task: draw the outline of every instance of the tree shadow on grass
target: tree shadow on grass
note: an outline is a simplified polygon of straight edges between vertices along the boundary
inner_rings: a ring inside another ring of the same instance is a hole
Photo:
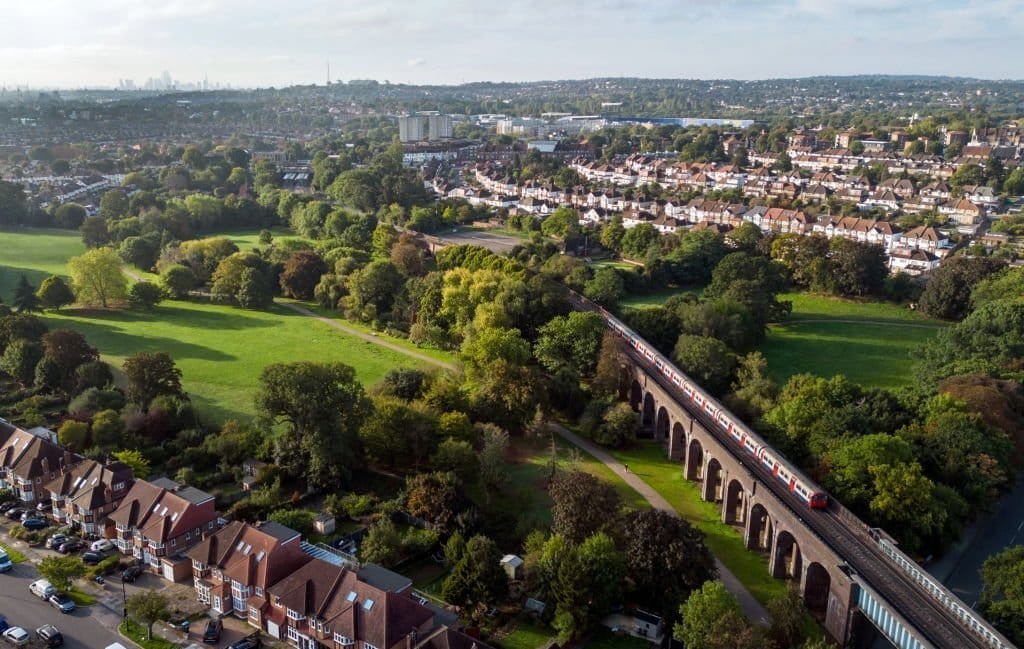
[[[19,280],[21,275],[25,276],[35,289],[38,289],[43,280],[50,276],[50,273],[38,269],[20,268],[5,266],[0,266],[0,299],[6,304],[10,305],[13,298],[13,291]]]
[[[126,320],[103,320],[96,318],[83,318],[76,320],[46,320],[50,329],[73,329],[81,332],[92,345],[98,348],[103,356],[128,356],[143,352],[167,352],[176,362],[186,358],[210,361],[236,361],[236,357],[214,348],[173,338],[134,333],[130,329],[117,324]]]
[[[185,302],[170,301],[162,303],[150,311],[143,311],[127,309],[87,309],[83,308],[64,311],[66,313],[87,318],[91,321],[126,323],[145,322],[164,322],[171,325],[214,331],[229,330],[238,330],[273,327],[273,322],[247,315],[245,311],[232,307],[226,307],[216,310],[189,308]]]

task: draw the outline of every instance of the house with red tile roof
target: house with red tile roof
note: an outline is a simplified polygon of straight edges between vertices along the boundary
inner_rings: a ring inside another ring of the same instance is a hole
[[[103,532],[108,514],[116,510],[134,483],[132,468],[121,462],[103,463],[93,460],[86,460],[63,470],[56,478],[45,484],[52,502],[52,510],[55,521],[60,525],[70,525],[75,526],[87,533],[96,534]]]

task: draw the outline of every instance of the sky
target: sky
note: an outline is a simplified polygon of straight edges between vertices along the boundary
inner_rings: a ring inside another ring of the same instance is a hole
[[[476,0],[88,0],[0,0],[0,84],[71,88],[116,86],[121,78],[140,84],[167,71],[181,82],[211,81],[240,87],[263,87],[326,82],[328,61],[332,80],[371,79],[427,84],[455,84],[474,81],[521,81],[619,76],[658,78],[747,79],[856,74],[917,74],[1024,79],[1024,0],[527,0],[495,2]]]

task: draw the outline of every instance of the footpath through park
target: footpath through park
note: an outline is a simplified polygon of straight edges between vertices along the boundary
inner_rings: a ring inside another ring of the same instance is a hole
[[[671,504],[634,473],[627,472],[625,466],[611,455],[596,445],[556,423],[550,423],[549,426],[559,434],[562,438],[583,450],[603,463],[645,499],[654,508],[679,517]],[[737,598],[745,615],[753,622],[764,625],[769,625],[771,620],[767,611],[716,556],[715,563],[721,580],[729,592]]]

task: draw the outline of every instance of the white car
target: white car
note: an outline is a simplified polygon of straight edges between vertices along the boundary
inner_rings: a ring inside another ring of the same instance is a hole
[[[109,539],[101,539],[93,542],[90,546],[90,550],[96,552],[104,552],[111,551],[115,548],[113,544]]]
[[[15,646],[23,646],[28,644],[30,640],[30,637],[27,631],[21,627],[17,626],[13,626],[3,632],[3,638],[9,643]]]

